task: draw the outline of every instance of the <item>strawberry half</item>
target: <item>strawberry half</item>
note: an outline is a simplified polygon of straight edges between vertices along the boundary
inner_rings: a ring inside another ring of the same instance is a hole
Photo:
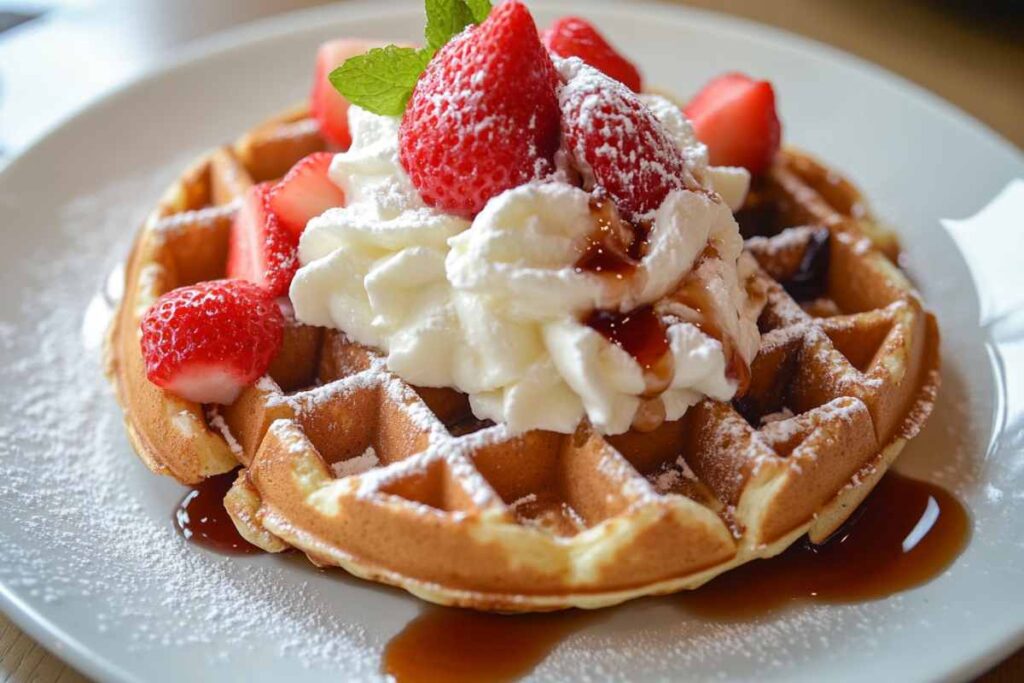
[[[284,318],[274,299],[262,288],[247,282],[235,280],[216,280],[180,288],[163,295],[146,314],[141,323],[141,347],[148,380],[181,398],[201,403],[232,404],[243,388],[263,376],[282,343]]]
[[[310,97],[310,110],[313,117],[318,123],[322,135],[332,144],[343,150],[348,148],[351,142],[347,116],[349,101],[337,91],[328,79],[329,74],[349,58],[362,54],[373,48],[385,46],[383,42],[351,39],[338,39],[323,43],[318,49],[314,79]]]
[[[277,218],[269,209],[268,202],[270,191],[273,186],[270,182],[251,186],[244,196],[242,205],[234,219],[231,230],[227,266],[227,277],[234,279],[242,279],[264,287],[272,297],[285,295],[298,268],[297,237],[282,227]]]
[[[559,118],[556,91],[557,75],[549,56],[540,41],[534,21],[525,6],[516,0],[510,0],[495,7],[485,22],[460,34],[440,49],[419,79],[404,114],[399,133],[401,164],[427,204],[468,218],[480,211],[491,197],[551,172],[559,140]]]
[[[684,187],[688,172],[680,150],[645,104],[623,84],[582,63],[578,64],[560,92],[563,132],[567,147],[588,188],[603,188],[614,201],[625,218],[632,220],[645,217],[657,208],[671,190]]]
[[[561,57],[577,57],[612,78],[619,81],[635,92],[640,92],[642,88],[642,79],[638,68],[615,50],[592,24],[581,18],[569,16],[558,19],[542,34],[542,40],[548,50]]]
[[[317,152],[307,156],[295,164],[279,183],[270,188],[268,199],[269,210],[275,216],[282,227],[290,232],[297,238],[301,235],[310,219],[321,214],[328,209],[345,205],[345,195],[341,188],[334,184],[327,173],[334,155],[328,152]]]
[[[753,175],[765,171],[771,164],[780,144],[781,126],[776,112],[774,90],[768,81],[757,81],[741,73],[728,73],[709,82],[684,108],[684,112],[691,121],[697,136],[708,147],[710,163],[714,165],[746,167]]]

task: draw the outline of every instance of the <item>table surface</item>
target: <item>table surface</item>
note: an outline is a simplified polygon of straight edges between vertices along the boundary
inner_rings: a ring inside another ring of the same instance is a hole
[[[1006,14],[1011,3],[990,3],[987,17],[962,13],[967,0],[829,0],[684,0],[686,4],[745,17],[814,38],[874,62],[929,89],[968,112],[1020,147],[1024,145],[1024,13]],[[242,22],[297,8],[320,4],[324,0],[248,0],[244,3],[224,0],[98,0],[79,2],[54,0],[50,5],[67,4],[0,36],[0,157],[23,148],[70,111],[154,64],[175,46]],[[0,615],[0,683],[79,683],[85,679]],[[1024,680],[1024,648],[978,680],[984,683],[1006,683]],[[68,53],[80,62],[83,53],[74,49],[84,44],[105,48],[86,52],[94,63],[75,74],[89,73],[86,79],[56,79]],[[24,1],[12,4],[19,13],[45,8],[43,3]],[[60,89],[38,88],[48,75],[61,84]],[[6,3],[0,0],[0,18],[12,23]]]

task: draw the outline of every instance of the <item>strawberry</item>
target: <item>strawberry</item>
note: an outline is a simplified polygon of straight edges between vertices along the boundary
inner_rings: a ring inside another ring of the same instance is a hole
[[[642,88],[642,77],[637,67],[618,53],[596,29],[593,25],[583,19],[571,16],[558,19],[542,35],[542,40],[549,51],[561,57],[577,57],[612,78],[619,81],[635,92],[640,92]]]
[[[269,210],[268,199],[273,186],[270,182],[251,186],[244,196],[242,205],[235,217],[231,228],[227,267],[227,277],[235,279],[243,279],[264,287],[274,297],[285,295],[298,268],[297,246],[299,241],[295,235],[282,227],[274,213]]]
[[[345,199],[344,191],[331,181],[328,174],[329,168],[334,155],[328,152],[317,152],[307,156],[294,165],[284,178],[270,189],[268,197],[268,206],[282,227],[299,237],[310,219],[321,214],[328,209],[344,205]]]
[[[603,188],[614,201],[627,221],[648,217],[661,203],[671,190],[684,187],[688,174],[680,149],[665,131],[658,120],[637,95],[619,82],[584,64],[578,62],[559,95],[561,105],[563,132],[568,150],[588,187]]]
[[[776,112],[774,90],[768,81],[756,81],[741,73],[728,73],[709,82],[684,108],[684,112],[691,121],[698,138],[708,146],[711,165],[743,166],[753,174],[761,173],[770,166],[780,143],[781,126]]]
[[[322,135],[332,144],[343,150],[348,148],[351,142],[347,116],[349,102],[334,87],[328,80],[329,73],[350,57],[362,54],[373,48],[383,46],[384,42],[353,39],[338,39],[323,43],[318,49],[314,80],[310,96],[310,110],[313,117],[319,124]]]
[[[276,302],[264,289],[247,282],[235,280],[216,280],[176,289],[160,297],[141,321],[141,346],[148,379],[155,384],[184,399],[201,403],[231,404],[243,388],[263,376],[282,343],[284,318]]]
[[[510,0],[495,7],[483,24],[462,32],[438,51],[417,83],[403,117],[399,133],[401,164],[427,204],[468,218],[481,210],[490,197],[551,172],[559,140],[559,118],[556,91],[557,73],[541,42],[531,15],[521,2]]]

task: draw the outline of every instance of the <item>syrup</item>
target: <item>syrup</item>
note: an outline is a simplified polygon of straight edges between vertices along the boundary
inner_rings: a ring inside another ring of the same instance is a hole
[[[575,610],[548,614],[504,615],[483,613],[460,609],[429,606],[389,642],[383,654],[382,672],[393,677],[399,683],[410,683],[428,681],[445,681],[450,683],[486,681],[511,681],[528,674],[567,636],[600,617],[600,613]]]
[[[825,295],[827,288],[827,280],[830,258],[830,234],[827,228],[817,228],[812,232],[800,263],[795,273],[788,279],[779,283],[797,302],[812,301]]]
[[[588,236],[588,241],[583,253],[575,264],[576,271],[597,273],[620,280],[635,272],[646,248],[647,228],[636,226],[620,218],[613,203],[600,197],[592,197],[589,206],[596,228]]]
[[[667,338],[665,325],[655,313],[653,307],[648,305],[623,313],[606,310],[595,310],[584,318],[584,323],[627,352],[646,370],[652,369],[669,350],[669,343]]]
[[[944,572],[966,547],[970,533],[969,517],[963,505],[950,493],[935,485],[891,472],[884,477],[850,520],[823,545],[816,546],[806,541],[799,542],[777,557],[749,563],[718,577],[700,589],[681,595],[684,610],[701,618],[731,621],[756,617],[794,601],[809,600],[831,604],[851,603],[875,600],[922,585]]]
[[[969,539],[969,516],[954,496],[937,486],[889,472],[855,514],[828,542],[820,546],[800,542],[776,558],[756,561],[732,570],[697,590],[662,599],[680,606],[689,615],[708,620],[733,621],[760,617],[797,600],[811,600],[834,604],[876,600],[926,583],[943,572],[964,549]],[[430,606],[390,641],[383,655],[382,670],[401,683],[420,681],[507,681],[528,674],[568,635],[611,613],[608,609],[591,612],[574,610],[555,614],[505,616]]]
[[[726,376],[738,383],[737,396],[744,396],[750,381],[750,367],[741,355],[730,335],[726,334],[715,314],[716,310],[709,291],[699,279],[688,275],[678,288],[668,296],[698,313],[696,320],[690,321],[703,332],[721,343],[726,359]],[[699,260],[719,257],[713,246],[709,246]]]
[[[211,550],[225,554],[246,554],[259,552],[259,549],[247,542],[238,532],[223,505],[223,500],[236,478],[236,472],[230,472],[206,479],[186,494],[175,510],[174,515],[175,525],[186,540]]]

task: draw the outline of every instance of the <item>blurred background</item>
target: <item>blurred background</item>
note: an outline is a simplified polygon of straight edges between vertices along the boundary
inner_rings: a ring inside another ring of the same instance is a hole
[[[323,0],[0,0],[0,165],[85,104],[178,53],[187,43],[239,24],[285,12],[327,3]],[[714,10],[768,24],[812,38],[867,59],[926,88],[973,115],[1020,148],[1024,148],[1024,0],[659,0]],[[0,681],[79,682],[80,678],[0,615]],[[980,679],[986,683],[1024,681],[1024,650]]]
[[[0,0],[0,163],[82,105],[178,51],[186,43],[238,24],[283,12],[324,4],[326,0]],[[1024,0],[678,0],[683,4],[720,11],[787,29],[859,55],[924,86],[978,118],[1020,147],[1024,147]]]

